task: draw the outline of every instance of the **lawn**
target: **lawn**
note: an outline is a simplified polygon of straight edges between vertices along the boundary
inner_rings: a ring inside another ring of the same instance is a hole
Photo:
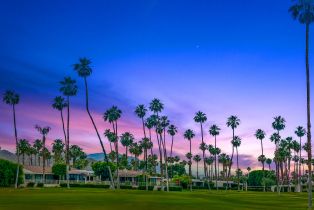
[[[190,210],[219,209],[223,210],[232,209],[237,209],[241,210],[250,209],[282,210],[307,209],[307,194],[284,193],[279,196],[275,193],[251,192],[238,192],[212,191],[176,192],[152,192],[129,190],[125,190],[115,191],[99,189],[76,189],[47,188],[43,189],[21,189],[17,190],[11,189],[0,189],[0,209],[4,210],[8,209],[13,210],[17,209],[22,210],[30,209],[35,210],[46,210],[55,209],[59,210],[66,209],[87,209],[134,210],[132,209],[141,210],[157,209],[160,210],[170,210],[174,209],[181,210],[189,209]]]

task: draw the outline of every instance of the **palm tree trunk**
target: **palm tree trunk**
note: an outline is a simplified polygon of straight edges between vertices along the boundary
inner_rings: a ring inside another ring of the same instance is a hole
[[[14,104],[12,105],[13,113],[14,128],[14,132],[16,144],[16,148],[17,162],[16,176],[15,179],[15,188],[18,188],[19,171],[20,165],[19,153],[18,142],[17,130],[16,121],[16,117],[15,106]]]
[[[162,178],[163,176],[163,163],[162,165],[163,161],[161,147],[161,143],[156,129],[156,133],[158,145],[160,155],[159,159],[160,157],[160,171]]]
[[[311,163],[312,157],[311,151],[312,153],[311,142],[311,128],[310,109],[310,76],[309,57],[309,34],[310,26],[309,28],[309,23],[310,22],[306,23],[306,77],[307,97],[307,141],[309,149],[307,152],[308,152],[308,167],[309,171],[308,184],[308,208],[311,209],[312,207],[312,167]]]
[[[231,176],[231,168],[233,159],[234,151],[234,147],[232,144],[232,153],[230,161],[228,173],[227,180],[227,187],[228,189],[230,174]],[[233,136],[232,140],[234,140],[234,128],[233,131]]]
[[[205,155],[205,150],[202,151],[203,155],[202,153],[203,157],[203,161],[204,169],[204,176],[207,177],[207,173],[206,170],[207,172],[206,168]],[[200,123],[201,125],[201,133],[202,143],[204,143],[203,136],[203,128],[202,123]]]
[[[43,172],[42,176],[43,178],[42,177],[43,183],[44,185],[45,183],[45,142],[46,138],[45,140],[45,135],[43,135],[43,150],[42,155],[43,153]]]
[[[262,165],[263,179],[265,176],[264,166],[265,164],[264,159],[262,159]],[[263,147],[263,141],[261,138],[260,142],[261,140],[261,146],[262,154],[262,158],[264,158]],[[264,181],[263,188],[264,193],[265,191],[265,183]]]
[[[146,137],[146,131],[145,127],[144,118],[142,118],[142,123],[144,135],[145,139]]]
[[[149,129],[149,136],[150,142],[152,142],[151,131],[151,129]],[[151,156],[153,156],[153,147],[151,147]]]
[[[61,117],[63,131],[65,144],[66,144],[67,138],[65,128],[64,118],[62,108],[60,112],[61,114],[60,113]]]
[[[164,130],[164,138],[162,138],[162,134],[160,134],[160,140],[162,143],[164,156],[165,166],[165,171],[167,183],[166,182],[167,192],[169,192],[169,183],[168,168],[167,153],[166,147],[165,136],[165,128]]]
[[[215,137],[215,158],[214,156],[215,160],[214,159],[215,163],[215,172],[216,186],[216,190],[218,190],[218,183],[217,168],[217,160],[216,147],[217,149],[216,144],[216,134]]]
[[[198,161],[196,162],[197,166],[197,180],[198,178],[198,173],[199,175],[198,170]]]
[[[190,157],[189,160],[189,170],[190,184],[190,191],[192,191],[192,176],[191,167],[192,161]],[[190,141],[190,153],[192,156],[191,149],[191,138]]]
[[[89,104],[88,89],[87,80],[85,76],[84,79],[85,88],[86,100],[86,110],[92,123],[95,130],[98,138],[104,155],[104,159],[106,162],[108,166],[107,169],[108,167],[109,176],[111,184],[111,189],[114,189],[114,182],[113,182],[111,170],[109,166],[109,163],[106,151],[104,147],[103,143],[97,128],[93,118],[90,112],[89,108]],[[111,148],[111,143],[110,146]],[[112,152],[112,149],[111,150]]]
[[[66,170],[67,184],[67,188],[70,188],[69,181],[69,163],[70,165],[69,160],[70,162],[69,157],[69,141],[70,137],[69,133],[70,119],[70,103],[69,96],[67,96],[67,133],[66,150]]]
[[[116,173],[117,179],[117,189],[120,189],[120,184],[119,169],[119,158],[118,143],[118,128],[117,121],[116,121],[112,123],[114,124],[112,125],[116,125],[114,127],[114,132],[116,136],[117,140],[117,142],[115,142],[116,157],[117,165],[117,169]]]
[[[240,189],[240,184],[239,186],[240,182],[240,179],[239,174],[240,176],[239,171],[239,166],[238,153],[238,147],[236,147],[237,159],[237,177],[238,181],[237,179],[238,183],[238,192]]]
[[[301,187],[302,189],[301,184],[301,159],[302,155],[301,157],[302,149],[302,139],[301,136],[299,141],[300,143],[299,159],[299,163],[298,164],[299,166],[298,171],[298,175],[297,173],[298,178],[299,192],[303,191],[302,190]]]

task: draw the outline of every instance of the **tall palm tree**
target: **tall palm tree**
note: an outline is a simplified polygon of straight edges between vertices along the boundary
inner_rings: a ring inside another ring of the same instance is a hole
[[[41,150],[42,150],[43,145],[41,140],[40,139],[36,139],[33,144],[33,148],[34,147],[36,151],[36,155],[34,156],[37,156],[38,160],[38,161],[37,165],[40,166],[40,155],[39,155]],[[36,161],[36,158],[35,159]]]
[[[305,24],[306,30],[306,47],[305,51],[306,73],[306,78],[307,100],[307,142],[309,145],[310,149],[308,153],[308,158],[309,162],[308,166],[309,170],[308,189],[308,206],[311,210],[312,206],[312,169],[311,162],[312,158],[311,149],[311,131],[310,108],[310,78],[309,55],[309,36],[310,24],[314,22],[314,1],[312,0],[295,0],[293,5],[289,8],[289,11],[294,19],[299,21],[301,24]]]
[[[16,114],[15,107],[19,102],[20,98],[18,94],[13,91],[9,90],[5,92],[3,96],[3,102],[11,106],[12,107],[13,119],[13,123],[15,140],[16,146],[17,164],[16,174],[15,181],[15,188],[19,187],[18,186],[19,168],[20,161],[19,158],[18,139],[17,131],[16,118]]]
[[[116,157],[117,165],[117,169],[116,173],[117,179],[117,189],[120,189],[120,185],[119,170],[119,159],[118,142],[118,121],[121,117],[122,112],[117,106],[113,106],[105,112],[103,117],[105,121],[108,121],[113,127],[113,133],[115,134],[117,141],[114,142],[115,147],[115,151],[117,155]]]
[[[78,75],[84,79],[85,91],[85,96],[86,102],[85,104],[86,110],[94,128],[100,144],[104,155],[104,159],[107,163],[107,171],[108,169],[111,184],[111,188],[114,189],[114,183],[112,177],[111,170],[108,164],[108,159],[106,151],[102,140],[95,122],[92,115],[91,115],[89,107],[89,95],[87,79],[92,73],[91,62],[89,59],[85,58],[80,58],[78,63],[74,64],[73,66],[74,70],[78,73]]]
[[[65,77],[63,81],[60,81],[61,88],[60,89],[60,90],[66,98],[67,110],[67,128],[66,137],[67,137],[65,142],[66,148],[66,161],[67,169],[66,169],[67,185],[68,189],[70,187],[69,182],[69,173],[68,175],[69,169],[69,160],[70,156],[69,152],[70,138],[70,97],[74,96],[77,94],[77,90],[78,88],[76,84],[76,81],[69,77]]]
[[[42,147],[43,145],[42,149],[43,157],[42,156],[43,160],[43,171],[42,175],[43,179],[43,183],[45,183],[45,165],[46,167],[45,158],[45,152],[46,148],[45,144],[46,142],[46,138],[48,134],[51,129],[51,128],[47,126],[48,127],[41,127],[37,125],[36,124],[35,128],[42,136]]]
[[[302,137],[306,134],[306,130],[302,126],[298,126],[295,131],[295,133],[299,138],[299,143],[301,147],[302,144]],[[299,161],[299,171],[297,177],[298,175],[298,186],[296,191],[299,192],[301,192],[301,161]],[[300,148],[299,153],[299,160],[301,160],[302,156],[302,148]]]
[[[233,115],[231,116],[227,119],[227,124],[226,122],[227,127],[231,127],[232,129],[232,131],[233,135],[231,143],[234,140],[235,136],[235,130],[240,124],[240,120],[237,116]],[[230,176],[232,163],[233,161],[234,150],[234,146],[232,144],[232,152],[231,159],[228,171],[228,179]],[[228,184],[227,185],[228,187]]]
[[[201,157],[199,155],[195,155],[193,159],[196,163],[197,167],[197,180],[199,177],[198,168],[198,164],[201,160]]]
[[[268,165],[269,169],[270,172],[271,170],[272,159],[268,158],[266,160],[266,164]]]
[[[134,138],[133,134],[129,133],[130,132],[126,132],[122,134],[120,138],[120,141],[121,143],[125,148],[126,149],[125,154],[126,158],[128,158],[128,150],[129,146],[133,143],[134,139]]]
[[[214,146],[215,150],[217,149],[216,139],[219,134],[220,134],[220,130],[221,130],[218,126],[214,124],[214,125],[211,126],[209,130],[210,135],[214,136],[215,142]],[[216,186],[216,190],[218,190],[218,185],[217,180],[218,182],[217,167],[217,153],[215,152],[214,156],[215,160],[214,159],[215,163],[214,162],[215,166],[215,172]]]
[[[191,181],[192,177],[191,167],[192,161],[191,162],[192,154],[192,150],[191,152],[192,145],[191,147],[192,143],[191,144],[192,140],[195,136],[195,134],[193,130],[189,129],[187,130],[186,130],[184,134],[184,138],[188,140],[190,145],[189,149],[190,148],[189,152],[190,151],[188,154],[189,154],[187,158],[189,159],[189,169],[190,185],[190,189],[192,192],[192,181],[191,183],[192,179]]]
[[[52,107],[57,110],[60,111],[62,127],[63,131],[65,144],[66,144],[67,139],[65,127],[63,112],[63,109],[67,107],[67,103],[66,103],[64,98],[62,96],[58,96],[54,98],[54,103],[53,101]]]
[[[201,129],[201,136],[202,144],[204,144],[204,138],[203,129],[203,125],[207,120],[206,114],[200,111],[198,111],[195,115],[194,120],[196,123],[200,123]],[[205,150],[201,151],[203,152],[203,158],[204,172],[204,176],[207,177],[207,172],[205,158]]]
[[[164,105],[159,99],[155,98],[150,102],[149,107],[150,111],[154,113],[155,114],[151,116],[151,121],[152,119],[155,128],[155,132],[156,134],[159,151],[160,155],[159,156],[159,162],[160,167],[161,175],[163,175],[163,165],[162,150],[162,146],[159,138],[159,134],[157,132],[158,125],[160,120],[159,115],[160,112],[164,109]]]
[[[276,116],[275,118],[274,116],[274,120],[272,124],[273,129],[277,131],[278,136],[274,136],[274,137],[278,137],[280,138],[275,138],[275,140],[272,140],[272,136],[270,140],[275,142],[276,146],[275,154],[276,153],[279,147],[280,139],[281,141],[280,135],[280,131],[284,129],[285,127],[285,122],[286,122],[284,118],[280,116]],[[280,193],[279,188],[279,166],[277,161],[275,161],[276,168],[277,180],[277,190],[278,194]]]
[[[237,148],[236,149],[237,161],[237,172],[240,171],[239,165],[238,154],[238,148],[241,144],[241,139],[237,136],[235,136],[231,143],[232,143],[233,147]],[[240,177],[239,175],[241,174],[237,173],[238,185],[238,190],[240,190]]]
[[[146,105],[138,105],[135,110],[135,114],[140,118],[141,118],[142,122],[142,125],[144,134],[144,138],[146,138],[146,134],[145,123],[144,118],[146,115],[147,110],[145,106]]]
[[[62,152],[63,154],[65,144],[63,143],[61,139],[55,139],[53,143],[52,144],[52,151],[54,154],[54,163],[58,163],[62,161]]]

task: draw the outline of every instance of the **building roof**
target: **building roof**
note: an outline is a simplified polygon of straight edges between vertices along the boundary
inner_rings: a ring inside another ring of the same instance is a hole
[[[31,166],[25,165],[24,168],[24,173],[27,174],[42,174],[43,172],[43,167],[41,166]],[[52,168],[50,167],[45,167],[45,173],[47,174],[51,174],[52,172]]]
[[[125,170],[119,170],[118,172],[120,177],[136,177],[143,174],[143,173],[139,171],[129,170],[123,169]]]
[[[24,169],[24,174],[42,174],[43,172],[43,167],[41,166],[24,166],[23,171]],[[81,170],[75,169],[74,168],[69,171],[69,174],[76,174],[81,175],[79,174],[86,175],[92,175],[95,173],[92,171],[85,170]],[[48,174],[52,174],[52,167],[45,167],[45,173]]]

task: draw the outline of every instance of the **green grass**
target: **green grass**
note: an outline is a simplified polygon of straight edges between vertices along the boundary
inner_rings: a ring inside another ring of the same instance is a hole
[[[251,192],[239,192],[211,191],[177,192],[167,192],[128,190],[115,191],[100,189],[62,189],[64,188],[22,189],[17,190],[11,189],[0,189],[0,209],[5,210],[7,209],[12,210],[16,209],[21,210],[25,210],[29,209],[36,210],[46,210],[55,209],[59,210],[66,209],[90,209],[131,210],[147,210],[151,209],[166,210],[173,210],[171,209],[183,210],[187,209],[192,210],[217,209],[221,210],[234,209],[244,210],[248,209],[279,210],[307,209],[307,193],[298,194],[294,193],[284,193],[279,196],[275,193]]]

